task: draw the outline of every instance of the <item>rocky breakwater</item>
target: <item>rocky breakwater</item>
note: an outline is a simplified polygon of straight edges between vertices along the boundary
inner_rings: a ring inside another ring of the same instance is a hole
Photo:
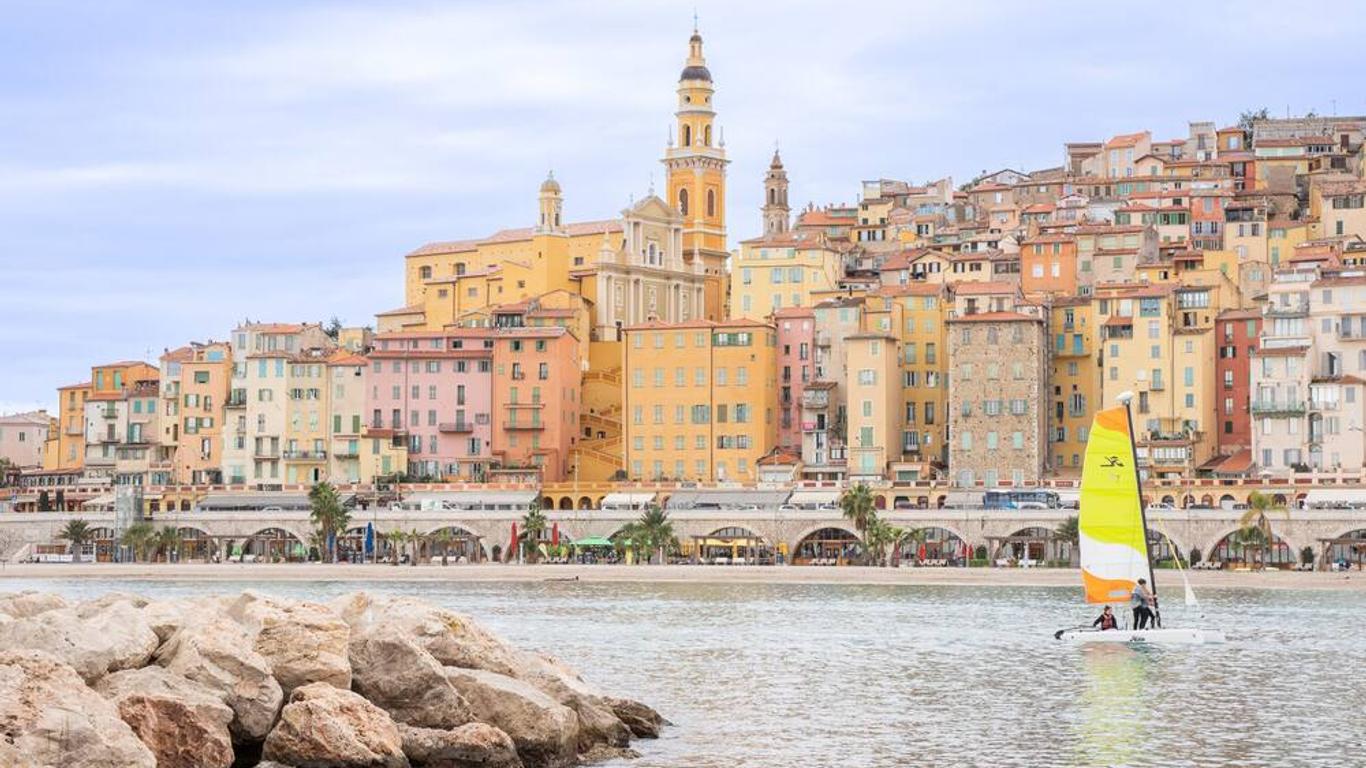
[[[603,694],[554,658],[511,646],[464,615],[411,598],[354,593],[325,604],[287,600],[249,591],[240,595],[152,601],[122,592],[74,605],[53,594],[0,594],[0,766],[91,768],[551,768],[632,756],[631,740],[657,737],[665,721],[648,705]]]

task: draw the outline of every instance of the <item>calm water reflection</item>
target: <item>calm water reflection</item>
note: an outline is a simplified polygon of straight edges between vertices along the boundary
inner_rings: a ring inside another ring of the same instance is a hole
[[[380,583],[372,589],[416,595],[474,615],[515,642],[559,654],[604,688],[651,702],[677,724],[659,742],[646,742],[638,767],[987,765],[1002,766],[1322,766],[1366,763],[1366,640],[1358,631],[1366,610],[1366,594],[1304,591],[1212,591],[1204,596],[1208,622],[1229,632],[1228,645],[1176,649],[1084,648],[1055,642],[1050,631],[1092,616],[1077,600],[1078,590],[1039,588],[669,584],[422,584]],[[7,582],[2,589],[39,588],[80,596],[117,588],[153,595],[232,591],[247,587],[316,600],[352,590],[353,584],[117,582]],[[1175,608],[1167,610],[1169,625],[1181,617]]]

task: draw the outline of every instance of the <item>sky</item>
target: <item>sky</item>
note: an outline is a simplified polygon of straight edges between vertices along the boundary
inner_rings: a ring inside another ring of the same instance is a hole
[[[1358,52],[1366,11],[1351,3],[1201,3],[1176,6],[1051,2],[864,2],[849,8],[822,2],[621,1],[337,2],[146,0],[0,0],[0,356],[0,413],[55,404],[55,387],[85,380],[93,363],[156,356],[191,340],[224,339],[240,320],[373,322],[373,314],[401,305],[403,254],[428,241],[475,237],[534,221],[538,186],[550,168],[563,185],[568,220],[610,218],[664,180],[660,162],[676,102],[675,90],[696,10],[729,157],[727,217],[732,245],[759,232],[763,173],[777,142],[789,172],[793,206],[856,201],[861,179],[966,180],[986,169],[1038,169],[1062,163],[1062,144],[1150,128],[1156,138],[1185,136],[1189,119],[1233,123],[1242,109],[1266,106],[1274,113],[1366,114]]]

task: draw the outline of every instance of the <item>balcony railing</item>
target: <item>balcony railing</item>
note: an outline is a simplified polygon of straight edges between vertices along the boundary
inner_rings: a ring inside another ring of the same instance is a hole
[[[546,423],[540,420],[533,422],[508,422],[503,425],[506,430],[542,430],[546,428]]]
[[[1263,311],[1264,316],[1273,317],[1293,317],[1307,315],[1309,308],[1308,302],[1293,302],[1288,304],[1268,304]]]
[[[806,408],[817,409],[829,408],[829,393],[824,390],[805,390],[802,395],[802,406]]]
[[[1258,416],[1300,416],[1306,412],[1306,405],[1304,401],[1254,400],[1251,404],[1251,413]]]
[[[474,428],[473,422],[469,421],[458,421],[454,422],[446,422],[438,424],[438,431],[442,433],[465,433],[472,432]]]
[[[107,419],[115,419],[118,415],[117,409],[111,406],[106,406],[100,409],[100,417]]]
[[[290,460],[322,460],[327,458],[327,451],[323,450],[286,450],[282,452],[283,458]]]

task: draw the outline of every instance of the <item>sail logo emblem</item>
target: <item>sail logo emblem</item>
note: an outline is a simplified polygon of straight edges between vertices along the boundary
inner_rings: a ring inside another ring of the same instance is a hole
[[[1117,456],[1109,456],[1105,458],[1105,463],[1101,466],[1104,468],[1123,467],[1124,465],[1120,458]]]

